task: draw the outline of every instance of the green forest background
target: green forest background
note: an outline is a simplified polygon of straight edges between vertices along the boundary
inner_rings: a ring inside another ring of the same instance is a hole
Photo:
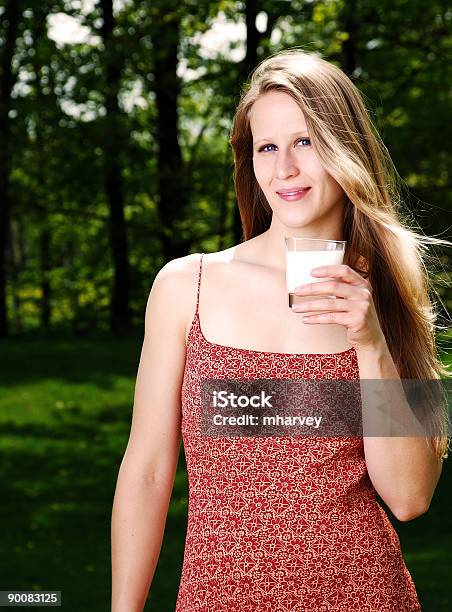
[[[65,610],[109,610],[110,584],[110,515],[116,477],[129,432],[135,376],[141,348],[145,306],[155,274],[166,261],[192,252],[221,250],[243,240],[234,192],[232,155],[228,140],[233,113],[244,84],[257,62],[277,50],[299,45],[340,66],[363,94],[374,121],[405,184],[404,207],[423,232],[451,240],[451,11],[447,2],[435,0],[267,0],[152,0],[0,0],[0,518],[1,532],[0,590],[17,589],[61,590]],[[449,459],[428,513],[409,523],[394,522],[425,612],[452,610],[452,522]],[[146,610],[173,611],[181,568],[187,513],[187,480],[182,450],[161,555]],[[451,249],[436,249],[437,261],[431,274],[440,300],[441,323],[447,329],[452,306]],[[442,360],[452,362],[449,329],[437,335]]]

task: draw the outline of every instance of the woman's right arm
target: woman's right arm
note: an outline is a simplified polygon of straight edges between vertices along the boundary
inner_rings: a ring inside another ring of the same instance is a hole
[[[194,301],[194,292],[196,256],[189,255],[169,262],[157,274],[148,299],[145,317],[145,331],[135,388],[132,423],[128,444],[120,467],[113,504],[111,534],[112,576],[112,612],[139,612],[143,610],[161,549],[168,508],[174,482],[181,442],[181,407],[180,396],[186,355],[185,334],[189,307]]]

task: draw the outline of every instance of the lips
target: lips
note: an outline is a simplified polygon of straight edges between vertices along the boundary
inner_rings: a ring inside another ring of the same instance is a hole
[[[297,201],[302,199],[306,197],[310,192],[311,187],[305,188],[307,189],[301,188],[294,191],[286,190],[277,192],[278,196],[285,201],[290,202]]]
[[[298,187],[290,189],[282,189],[276,192],[280,195],[294,195],[300,192],[309,190],[310,189],[309,185],[308,187]]]

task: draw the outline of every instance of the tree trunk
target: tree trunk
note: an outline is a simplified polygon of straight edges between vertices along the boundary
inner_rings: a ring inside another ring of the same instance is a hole
[[[344,4],[344,8],[342,16],[343,26],[343,31],[347,32],[349,36],[342,44],[342,55],[343,57],[342,68],[350,78],[357,67],[357,63],[356,41],[358,33],[358,25],[356,21],[356,9],[357,9],[355,0],[351,0]]]
[[[20,0],[7,0],[3,17],[6,23],[5,36],[0,58],[0,193],[0,337],[6,337],[8,333],[7,311],[6,304],[6,284],[7,280],[6,269],[6,260],[8,239],[10,227],[11,206],[10,185],[10,136],[11,128],[9,116],[9,112],[11,105],[11,93],[14,85],[15,79],[12,69],[12,63],[21,13]]]
[[[257,51],[261,36],[256,27],[256,18],[259,11],[257,0],[247,0],[244,6],[245,12],[246,34],[246,54],[241,64],[239,74],[240,86],[248,79],[251,72],[257,63]],[[244,240],[242,225],[238,206],[234,208],[233,227],[234,244],[238,244]]]
[[[45,104],[41,81],[41,76],[43,61],[40,51],[40,44],[47,35],[47,25],[48,7],[40,5],[34,11],[33,30],[35,55],[31,58],[35,80],[35,104],[33,113],[36,137],[35,144],[36,176],[36,185],[35,202],[44,211],[39,216],[39,257],[41,293],[40,308],[40,318],[41,326],[46,330],[50,328],[51,314],[51,287],[50,282],[51,260],[51,239],[50,226],[44,203],[46,195],[46,179],[45,146],[42,114]]]
[[[51,294],[50,277],[51,265],[50,261],[51,245],[51,236],[48,227],[47,221],[44,221],[43,227],[41,229],[39,254],[41,271],[41,307],[40,312],[41,324],[43,328],[47,329],[50,327],[51,313]]]
[[[114,268],[114,276],[111,305],[111,330],[115,333],[125,332],[129,329],[130,323],[129,295],[130,289],[130,273],[128,257],[128,248],[127,233],[124,212],[124,190],[120,158],[123,138],[118,100],[122,62],[119,61],[113,34],[115,24],[113,10],[113,0],[100,0],[103,20],[102,30],[105,58],[105,103],[106,109],[104,142],[103,146],[105,170],[105,185],[110,214],[110,237]]]
[[[21,297],[18,289],[19,281],[19,276],[24,268],[24,249],[23,228],[20,222],[20,218],[12,218],[11,220],[7,254],[7,265],[9,272],[11,283],[11,296],[12,310],[11,314],[12,320],[13,333],[20,334],[23,330],[23,323],[21,315]]]
[[[165,261],[186,255],[189,250],[191,241],[187,230],[183,230],[179,222],[185,220],[190,196],[190,181],[185,168],[178,139],[178,98],[181,86],[177,72],[181,14],[178,10],[178,3],[173,0],[154,2],[153,21],[151,26],[154,54],[154,87],[158,117],[156,132],[156,138],[158,146],[157,172],[161,244],[163,257]]]

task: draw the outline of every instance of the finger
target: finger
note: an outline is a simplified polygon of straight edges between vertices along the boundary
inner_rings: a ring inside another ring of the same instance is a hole
[[[293,303],[292,309],[296,312],[326,311],[347,311],[347,307],[350,306],[350,302],[344,299],[337,300],[333,298],[328,298],[324,299],[321,299],[294,304]]]
[[[356,285],[366,286],[370,289],[370,283],[357,272],[345,264],[338,265],[322,266],[311,270],[311,276],[322,276],[342,278],[347,282]]]
[[[295,289],[295,295],[303,296],[304,295],[332,295],[345,298],[356,299],[363,299],[363,291],[364,287],[360,287],[336,280],[332,280],[330,281],[323,281],[305,284]]]
[[[302,319],[304,323],[333,324],[337,324],[346,326],[350,325],[350,314],[345,312],[327,312],[329,313],[324,313],[312,315],[304,315]]]

